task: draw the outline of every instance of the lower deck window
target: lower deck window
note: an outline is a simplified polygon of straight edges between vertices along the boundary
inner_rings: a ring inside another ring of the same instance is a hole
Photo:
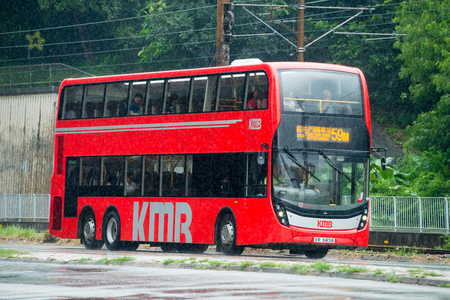
[[[160,155],[89,157],[66,157],[66,187],[65,216],[76,214],[76,198],[85,196],[112,197],[122,196],[173,197],[265,197],[266,193],[267,162],[262,165],[257,163],[257,153],[223,153],[217,154]]]

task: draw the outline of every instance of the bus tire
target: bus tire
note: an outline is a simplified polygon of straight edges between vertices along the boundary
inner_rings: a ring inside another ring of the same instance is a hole
[[[110,212],[109,212],[105,220],[104,233],[105,244],[108,249],[112,251],[121,250],[122,248],[123,242],[122,244],[120,240],[121,230],[120,223],[120,219],[116,211],[112,211]]]
[[[101,249],[104,243],[103,240],[97,240],[95,239],[96,229],[95,214],[94,216],[93,212],[88,212],[85,216],[83,220],[82,229],[82,234],[81,239],[83,244],[86,249],[95,250]]]
[[[236,245],[236,223],[234,218],[231,214],[227,214],[220,220],[219,231],[219,241],[221,250],[223,254],[228,255],[240,255],[244,251],[244,247]]]
[[[317,248],[319,249],[309,250],[304,250],[304,253],[307,258],[314,259],[319,259],[324,258],[327,254],[329,250],[328,248]]]

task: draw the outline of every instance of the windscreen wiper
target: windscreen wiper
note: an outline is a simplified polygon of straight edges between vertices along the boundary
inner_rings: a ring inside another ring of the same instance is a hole
[[[288,148],[284,148],[283,150],[292,161],[300,167],[306,172],[312,176],[314,178],[320,182],[322,181],[318,178],[310,171],[297,160],[293,154],[292,154]]]
[[[343,175],[353,184],[357,186],[358,186],[356,182],[353,180],[346,174],[334,164],[331,160],[322,150],[318,149],[318,153],[324,158],[327,163],[337,171]]]

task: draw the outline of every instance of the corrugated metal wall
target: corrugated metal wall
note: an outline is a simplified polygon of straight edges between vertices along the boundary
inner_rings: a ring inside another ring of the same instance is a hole
[[[0,96],[0,194],[49,194],[53,167],[54,141],[54,131],[56,111],[57,93],[48,93],[46,94]]]

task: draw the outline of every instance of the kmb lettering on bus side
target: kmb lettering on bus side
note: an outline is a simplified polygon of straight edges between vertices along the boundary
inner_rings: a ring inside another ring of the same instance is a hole
[[[252,130],[257,130],[261,129],[261,119],[249,119],[249,129]]]
[[[332,228],[333,224],[332,226],[332,221],[330,221],[318,220],[317,227],[324,228]]]
[[[164,242],[180,242],[180,237],[183,233],[187,243],[192,243],[192,237],[189,229],[192,219],[192,212],[189,204],[182,202],[173,203],[153,202],[143,202],[141,209],[138,201],[134,203],[133,221],[132,240],[137,241]],[[148,215],[149,223],[148,233],[146,236],[144,229],[144,221]],[[164,241],[164,237],[165,229],[167,229],[167,241]],[[158,225],[157,230],[155,227],[156,217],[158,214]],[[155,231],[158,232],[157,240],[155,240]],[[185,220],[182,220],[182,215],[185,215]],[[150,205],[149,214],[146,213]],[[165,222],[166,216],[167,214],[167,222]]]

